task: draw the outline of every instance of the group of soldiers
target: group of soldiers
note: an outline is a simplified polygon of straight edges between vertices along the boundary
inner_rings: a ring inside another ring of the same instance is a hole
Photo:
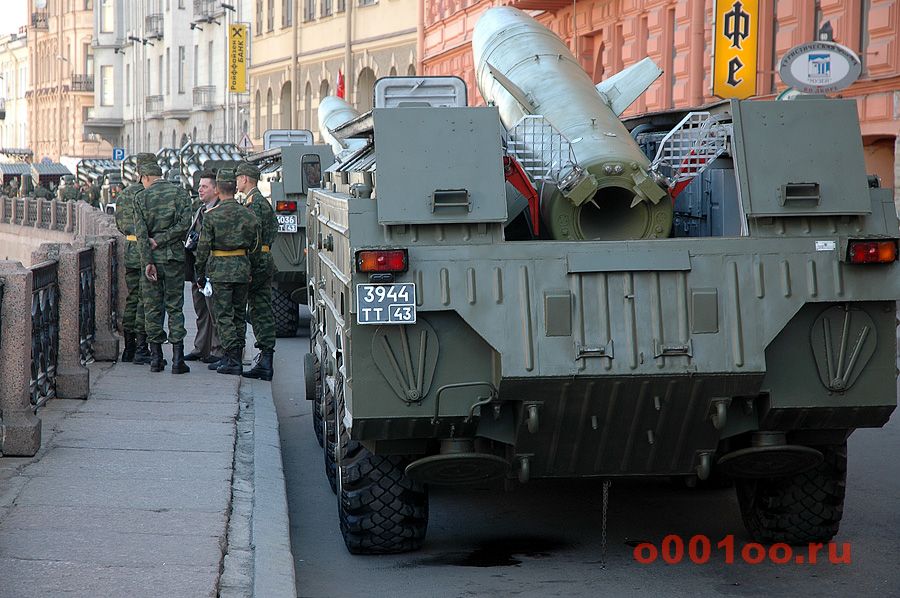
[[[201,361],[219,373],[272,380],[275,331],[270,287],[275,268],[269,252],[277,231],[277,221],[271,205],[256,188],[260,171],[246,161],[234,168],[199,173],[199,198],[193,203],[184,188],[165,179],[154,153],[137,155],[138,182],[123,189],[116,203],[116,225],[126,239],[125,267],[128,296],[123,316],[125,343],[122,361],[150,365],[151,372],[162,372],[167,364],[162,354],[162,344],[172,343],[172,374],[189,373],[188,361]],[[191,281],[192,296],[199,323],[194,352],[184,354],[184,281]],[[248,314],[260,352],[252,369],[244,373],[242,360]],[[234,197],[239,191],[245,197],[243,205]],[[168,315],[168,336],[163,326]]]
[[[56,198],[61,201],[85,201],[94,207],[100,208],[101,189],[98,182],[92,183],[85,181],[78,185],[73,175],[67,175],[62,178],[58,187],[52,181],[47,184],[38,183],[31,194],[35,197],[47,200]],[[0,186],[0,193],[8,197],[24,197],[27,191],[20,188],[19,178],[14,178]]]

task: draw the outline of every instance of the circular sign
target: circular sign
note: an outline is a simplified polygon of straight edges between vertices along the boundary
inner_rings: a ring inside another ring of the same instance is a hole
[[[796,46],[787,52],[780,61],[779,72],[782,81],[802,94],[822,94],[835,92],[847,88],[859,78],[861,71],[861,62],[852,50],[834,42],[818,41]]]

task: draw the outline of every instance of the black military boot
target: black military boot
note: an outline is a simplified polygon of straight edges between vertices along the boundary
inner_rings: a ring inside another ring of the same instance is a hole
[[[243,372],[242,359],[242,351],[238,349],[239,350],[229,350],[221,365],[220,364],[216,371],[220,374],[235,375],[241,376]]]
[[[185,363],[184,348],[183,343],[173,343],[173,361],[171,369],[171,374],[182,374],[191,372],[189,366]]]
[[[227,355],[220,357],[216,357],[215,360],[208,364],[208,369],[212,371],[216,371],[220,365],[226,364],[227,360]]]
[[[132,362],[135,356],[135,352],[137,347],[135,334],[129,332],[124,332],[124,349],[121,358],[121,362]]]
[[[149,347],[151,356],[150,361],[150,371],[155,373],[164,371],[164,366],[161,343],[150,343]]]
[[[262,350],[258,356],[256,363],[252,369],[243,373],[243,377],[271,381],[273,376],[273,350]]]
[[[133,363],[137,365],[148,365],[151,361],[151,355],[148,347],[146,334],[138,334],[136,337],[136,348],[133,360]]]

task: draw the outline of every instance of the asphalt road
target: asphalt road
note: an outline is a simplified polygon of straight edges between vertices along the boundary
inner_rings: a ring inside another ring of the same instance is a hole
[[[850,564],[831,564],[824,550],[815,564],[775,564],[770,562],[754,565],[741,562],[741,549],[747,542],[733,490],[691,490],[666,482],[614,482],[609,491],[607,551],[603,559],[601,535],[601,481],[532,482],[509,493],[493,488],[460,489],[432,488],[429,529],[424,549],[418,553],[383,557],[358,557],[346,553],[338,526],[335,499],[325,478],[322,453],[312,431],[310,404],[303,395],[302,357],[308,346],[307,338],[279,339],[273,390],[279,416],[299,597],[327,597],[588,596],[849,596],[900,596],[900,416],[896,413],[885,429],[856,431],[850,438],[848,484],[845,513],[837,542],[849,544]],[[633,545],[646,540],[659,546],[668,534],[679,534],[686,544],[695,535],[706,535],[713,545],[707,564],[694,564],[686,553],[679,564],[636,562]],[[735,534],[735,563],[726,564],[724,551],[714,547],[729,534]],[[836,556],[846,555],[843,545]]]

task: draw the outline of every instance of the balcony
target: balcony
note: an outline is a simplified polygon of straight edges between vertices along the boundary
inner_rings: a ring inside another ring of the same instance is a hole
[[[145,113],[148,118],[157,118],[161,116],[163,108],[163,95],[154,95],[152,96],[146,96],[145,101]]]
[[[209,22],[214,19],[223,15],[225,9],[222,6],[220,0],[194,0],[194,16],[196,20],[205,20]]]
[[[193,104],[195,109],[205,111],[212,111],[216,109],[215,98],[216,90],[216,86],[212,85],[205,86],[193,87]]]
[[[49,13],[46,11],[37,11],[32,13],[31,20],[32,28],[36,30],[41,30],[45,31],[49,29]]]
[[[76,92],[94,92],[94,75],[86,75],[74,74],[72,77],[71,91]]]
[[[160,13],[146,15],[145,22],[145,34],[147,38],[162,39],[164,30],[164,20],[163,22],[164,15]]]

